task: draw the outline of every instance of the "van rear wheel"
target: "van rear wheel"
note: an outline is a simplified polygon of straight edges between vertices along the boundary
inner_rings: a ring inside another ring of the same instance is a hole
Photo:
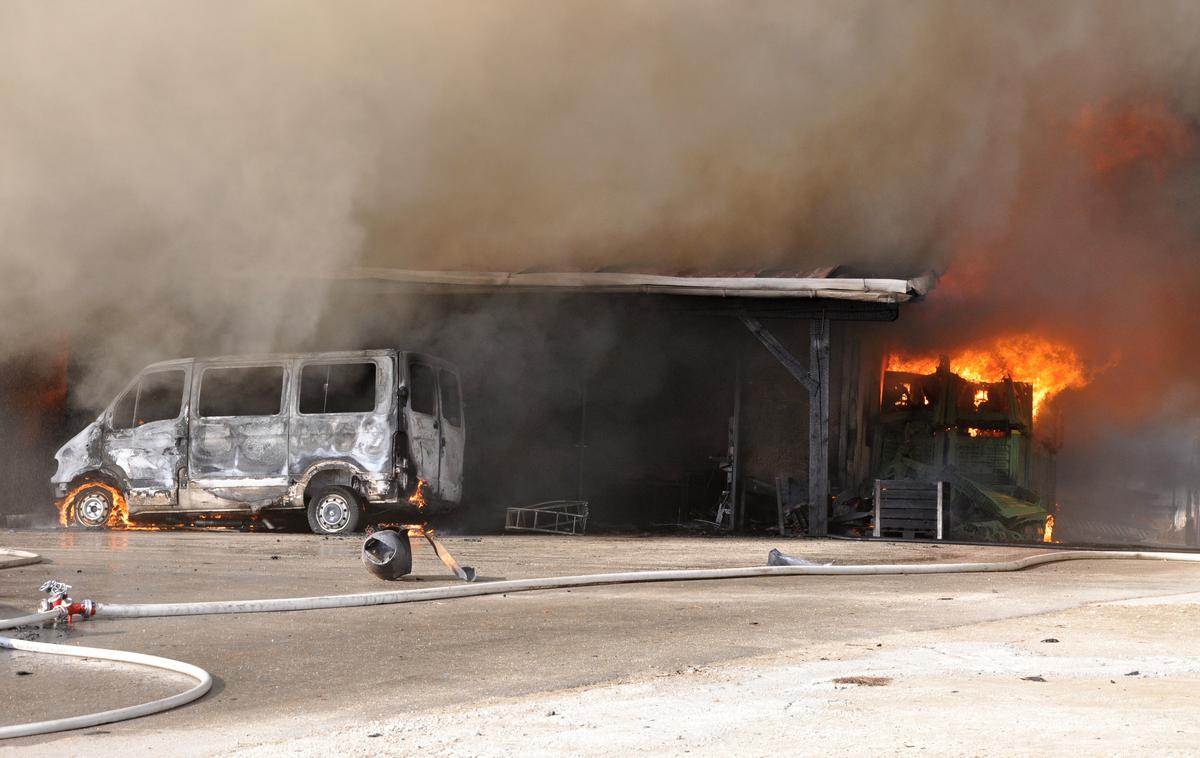
[[[307,509],[307,517],[310,528],[314,534],[348,534],[358,530],[362,521],[363,507],[358,495],[352,489],[342,486],[321,487],[312,493]]]

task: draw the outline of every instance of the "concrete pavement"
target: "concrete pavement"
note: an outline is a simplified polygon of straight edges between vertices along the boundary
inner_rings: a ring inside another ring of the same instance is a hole
[[[39,638],[164,655],[203,666],[218,679],[212,694],[178,711],[88,731],[12,742],[0,749],[114,753],[151,749],[188,754],[278,751],[519,755],[565,751],[615,755],[639,745],[664,753],[760,753],[791,745],[794,752],[909,751],[951,755],[1021,752],[1012,735],[1035,735],[1026,722],[1116,678],[1104,663],[1150,672],[1096,690],[1099,710],[1076,724],[1053,720],[1067,741],[1115,734],[1122,715],[1195,706],[1196,607],[1188,596],[1200,583],[1200,565],[1108,561],[1061,564],[1013,574],[861,577],[796,577],[597,587],[346,610],[163,619],[104,620],[43,632]],[[370,576],[358,562],[359,539],[261,533],[0,531],[0,545],[39,551],[49,562],[0,572],[0,616],[28,612],[41,580],[57,577],[75,586],[74,595],[106,602],[155,602],[332,594],[395,588]],[[804,557],[841,563],[1000,560],[1028,554],[1025,549],[805,540],[662,537],[481,536],[444,540],[461,562],[478,567],[483,580],[643,569],[762,565],[771,546]],[[128,704],[178,690],[182,680],[99,663],[79,664],[12,652],[0,658],[7,724]],[[415,544],[414,576],[403,588],[454,582],[429,549]],[[1196,736],[1187,719],[1180,719],[1181,736],[1157,730],[1158,748],[1173,751]],[[832,685],[834,679],[860,671],[884,671],[885,686]],[[576,710],[577,723],[534,715],[554,701]],[[808,715],[797,724],[775,710],[788,703]],[[1117,606],[1112,601],[1169,597],[1155,605]],[[1071,649],[1070,661],[1042,661]],[[1046,682],[1024,680],[1044,667]],[[1040,643],[1054,633],[1061,643]]]

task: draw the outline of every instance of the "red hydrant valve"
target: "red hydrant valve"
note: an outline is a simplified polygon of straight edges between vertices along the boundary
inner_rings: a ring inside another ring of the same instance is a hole
[[[57,611],[59,620],[65,617],[68,624],[72,623],[74,616],[79,616],[85,620],[95,615],[97,607],[93,600],[73,601],[67,594],[71,586],[56,580],[48,580],[40,587],[40,591],[47,593],[47,597],[39,603],[39,612]]]

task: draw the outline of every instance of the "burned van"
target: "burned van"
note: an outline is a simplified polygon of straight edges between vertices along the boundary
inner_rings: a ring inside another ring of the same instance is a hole
[[[66,523],[100,529],[118,517],[132,522],[201,514],[218,518],[259,517],[276,510],[305,511],[313,532],[331,534],[354,532],[371,511],[453,507],[461,501],[465,423],[458,371],[443,360],[404,351],[376,350],[352,352],[183,359],[153,364],[142,370],[97,419],[55,453],[59,467],[51,480]]]

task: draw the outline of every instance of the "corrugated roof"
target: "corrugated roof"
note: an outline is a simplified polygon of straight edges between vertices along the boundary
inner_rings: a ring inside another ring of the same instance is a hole
[[[384,268],[357,268],[344,271],[339,278],[401,284],[408,290],[474,293],[497,291],[575,291],[597,293],[632,293],[727,297],[832,299],[884,303],[901,303],[923,296],[931,289],[937,279],[932,273],[911,278],[866,278],[830,276],[836,269],[828,268],[805,272],[756,271],[752,272],[692,272],[652,273],[604,270],[571,272],[559,271],[487,272],[404,270]]]

